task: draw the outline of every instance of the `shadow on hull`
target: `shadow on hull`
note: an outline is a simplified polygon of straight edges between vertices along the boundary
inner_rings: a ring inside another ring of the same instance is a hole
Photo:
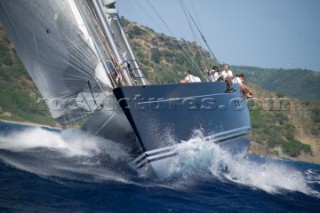
[[[140,86],[121,87],[114,89],[115,100],[112,109],[104,109],[93,116],[91,118],[83,128],[104,137],[123,144],[131,149],[132,153],[136,158],[132,163],[133,167],[143,174],[165,178],[168,173],[167,169],[171,162],[179,153],[176,152],[175,145],[191,139],[194,131],[199,131],[211,141],[217,143],[234,155],[245,155],[249,145],[249,141],[247,137],[250,130],[250,119],[246,101],[242,96],[239,87],[235,84],[236,92],[230,93],[224,93],[226,88],[225,83],[195,83],[191,84],[152,85]]]

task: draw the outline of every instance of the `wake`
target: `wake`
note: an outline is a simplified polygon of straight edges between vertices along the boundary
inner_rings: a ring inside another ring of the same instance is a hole
[[[213,178],[220,181],[244,185],[254,189],[259,189],[272,194],[291,192],[300,192],[308,195],[315,196],[320,198],[320,193],[312,189],[311,185],[317,182],[319,185],[320,175],[320,171],[316,172],[310,169],[305,172],[301,172],[285,163],[285,161],[282,162],[274,160],[270,160],[266,162],[260,162],[246,158],[236,158],[224,150],[214,143],[208,143],[200,134],[185,143],[179,144],[177,149],[179,153],[179,157],[171,168],[171,173],[176,176],[179,175],[186,181],[199,178],[199,174],[204,178],[209,179]],[[310,177],[310,172],[314,176]]]
[[[130,156],[125,148],[118,144],[108,140],[90,135],[80,129],[70,129],[60,132],[51,131],[38,127],[31,127],[21,131],[16,131],[0,135],[0,159],[6,163],[24,171],[47,177],[53,177],[64,178],[72,180],[85,181],[91,182],[112,180],[122,182],[127,182],[127,176],[122,173],[128,169],[123,162],[130,160]]]
[[[320,197],[320,193],[312,189],[312,185],[320,183],[320,171],[308,170],[304,172],[298,170],[287,164],[274,161],[261,162],[232,156],[217,145],[207,140],[199,134],[194,136],[191,140],[176,145],[178,156],[169,169],[170,177],[166,182],[158,182],[140,177],[127,164],[134,159],[124,147],[112,141],[90,135],[80,129],[70,129],[60,132],[51,131],[37,127],[32,127],[21,131],[16,131],[6,134],[0,134],[0,160],[19,169],[50,179],[59,178],[65,178],[69,180],[92,182],[114,181],[129,184],[139,185],[143,187],[163,187],[181,190],[207,180],[216,180],[228,183],[238,184],[265,191],[272,194],[291,192],[300,192],[308,195]]]

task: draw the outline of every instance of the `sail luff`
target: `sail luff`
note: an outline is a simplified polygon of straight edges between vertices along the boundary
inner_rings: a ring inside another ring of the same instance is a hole
[[[82,117],[82,113],[86,114],[91,112],[85,109],[90,107],[82,107],[77,104],[77,100],[80,92],[93,92],[97,94],[110,87],[110,81],[104,84],[102,89],[99,81],[96,77],[97,70],[101,70],[101,59],[97,55],[97,51],[92,44],[90,36],[84,25],[80,15],[75,12],[76,8],[71,5],[73,0],[68,0],[64,1],[56,0],[45,1],[39,0],[10,0],[10,1],[0,1],[0,19],[10,39],[13,43],[18,54],[46,102],[53,118],[64,120],[64,116],[67,122],[75,117]],[[88,88],[88,81],[91,83],[93,91]]]
[[[113,38],[113,36],[108,23],[107,22],[105,16],[103,12],[102,5],[100,1],[101,0],[92,0],[92,1],[97,17],[98,18],[103,30],[105,34],[105,36],[112,50],[112,52],[115,56],[117,61],[117,68],[121,70],[121,74],[125,79],[126,86],[127,85],[132,85],[131,79],[129,75],[128,74],[127,70],[123,68],[123,62],[124,62],[120,54],[117,46]]]
[[[99,24],[96,19],[96,16],[92,12],[92,7],[90,3],[92,1],[84,0],[77,0],[79,1],[70,0],[74,2],[77,7],[78,11],[83,19],[83,23],[91,36],[93,45],[97,51],[97,55],[98,55],[101,61],[96,70],[96,77],[100,80],[104,79],[103,82],[108,81],[110,85],[114,88],[116,84],[113,78],[113,71],[110,71],[115,69],[112,61],[111,63],[113,55],[108,52],[106,43],[105,38],[102,32]]]
[[[148,84],[143,73],[142,72],[140,67],[139,64],[138,64],[132,49],[128,39],[127,38],[123,29],[119,21],[119,17],[117,14],[117,18],[116,22],[120,30],[120,34],[121,34],[127,48],[129,52],[131,58],[134,64],[134,65],[138,72],[138,74],[140,78],[143,85],[147,85]]]
[[[105,34],[106,32],[106,38],[108,39],[108,43],[110,44],[114,54],[116,57],[118,65],[119,63],[120,65],[122,61],[117,49],[116,45],[115,44],[112,39],[112,35],[110,31],[109,27],[104,17],[103,13],[101,9],[101,5],[98,0],[92,0],[93,5],[99,20],[101,25],[102,25],[104,32]]]

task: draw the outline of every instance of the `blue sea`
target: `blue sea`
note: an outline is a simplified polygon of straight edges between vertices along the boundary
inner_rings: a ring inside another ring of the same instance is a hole
[[[89,135],[78,129],[59,130],[41,127],[30,127],[16,124],[0,123],[0,212],[320,212],[320,165],[274,159],[258,156],[247,156],[243,159],[234,159],[213,143],[204,140],[200,137],[196,137],[185,143],[179,145],[179,151],[184,153],[171,169],[172,174],[167,180],[155,180],[139,175],[124,163],[132,158],[124,148],[111,141]]]

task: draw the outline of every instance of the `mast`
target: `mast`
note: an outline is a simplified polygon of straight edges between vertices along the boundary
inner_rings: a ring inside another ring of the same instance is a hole
[[[122,73],[124,76],[126,83],[130,86],[132,85],[132,81],[127,71],[123,66],[124,62],[121,57],[115,42],[113,38],[111,30],[108,23],[107,24],[106,18],[103,13],[100,0],[92,0],[93,5],[98,19],[105,34],[107,40],[117,61],[116,68],[119,67],[122,71]]]
[[[113,66],[121,70],[121,73],[125,79],[125,80],[128,85],[132,85],[137,83],[145,85],[148,84],[142,71],[137,61],[131,46],[119,21],[118,11],[115,7],[116,0],[92,0],[93,9],[94,9],[97,17],[101,25],[101,27],[105,35],[107,41],[114,55],[117,63]]]
[[[116,22],[123,40],[129,52],[131,58],[137,71],[143,85],[146,85],[147,83],[147,82],[143,74],[135,56],[131,46],[127,37],[119,20],[120,20],[117,9],[114,6],[117,0],[103,0],[103,4],[105,7],[106,8],[105,11],[108,16],[113,16],[115,21]]]
[[[110,44],[114,54],[116,57],[118,65],[119,64],[123,63],[115,43],[112,37],[111,31],[107,22],[104,17],[103,12],[100,5],[99,0],[92,0],[94,8],[96,12],[101,25],[104,31],[105,35],[108,40],[109,45]]]

